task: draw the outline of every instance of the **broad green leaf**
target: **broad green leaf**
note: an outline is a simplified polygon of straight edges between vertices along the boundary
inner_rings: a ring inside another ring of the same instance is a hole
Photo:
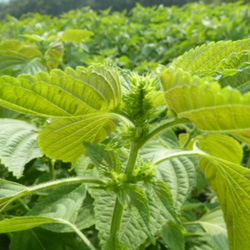
[[[68,226],[68,227],[72,227],[74,230],[90,249],[94,250],[95,249],[86,237],[81,231],[72,224],[66,220],[60,219],[55,219],[47,217],[39,216],[24,216],[20,217],[14,217],[10,219],[5,219],[1,221],[0,222],[0,233],[6,233],[22,231],[36,227],[42,226],[48,224],[64,224]]]
[[[179,219],[178,219],[176,207],[175,209],[174,204],[170,188],[166,185],[163,181],[157,180],[152,185],[154,191],[156,195],[159,198],[160,204],[161,202],[164,208],[163,211],[167,211],[166,212],[171,215],[168,217],[172,217],[172,218],[179,227],[181,229],[182,227]]]
[[[52,43],[49,47],[45,54],[46,63],[49,70],[55,69],[62,63],[64,52],[64,48],[62,43],[60,42],[55,42],[57,43]]]
[[[95,91],[99,93],[102,97],[108,104],[110,109],[116,107],[121,101],[122,95],[121,82],[119,74],[117,70],[107,65],[96,64],[87,68],[81,67],[77,67],[76,71],[71,69],[72,68],[68,68],[64,71],[71,76],[76,79],[82,80],[86,84],[90,85]]]
[[[185,245],[184,236],[182,232],[180,227],[171,221],[167,222],[169,223],[166,223],[161,231],[161,236],[163,240],[164,243],[172,250],[183,250],[185,249]]]
[[[153,141],[145,145],[142,150],[141,155],[143,159],[151,162],[157,166],[157,175],[159,178],[161,180],[169,186],[171,191],[175,206],[179,210],[194,186],[196,181],[196,167],[199,165],[195,156],[185,156],[186,151],[180,156],[181,151],[178,149],[169,149],[170,146],[178,147],[178,138],[171,133],[173,132],[169,132],[164,135],[168,138],[167,139],[163,137],[163,141]],[[163,146],[162,144],[166,144]]]
[[[115,171],[113,172],[120,173],[121,171],[122,165],[118,155],[114,152],[115,151],[104,149],[106,148],[102,145],[98,145],[89,143],[83,143],[86,148],[86,154],[92,161],[99,171],[101,173],[105,175],[106,174],[110,174],[110,172]]]
[[[205,235],[205,236],[197,238],[197,237],[193,240],[185,244],[186,250],[220,250],[224,249],[223,247],[222,249],[218,243],[217,245],[217,240],[220,241],[220,238],[218,239],[209,235]],[[227,250],[227,248],[226,247],[225,250]]]
[[[94,199],[94,207],[95,217],[96,221],[95,226],[98,231],[98,236],[100,244],[103,248],[106,244],[106,243],[110,236],[110,231],[114,207],[115,205],[116,197],[115,193],[107,192],[103,190],[90,190],[90,192]]]
[[[207,45],[203,45],[187,52],[183,55],[179,57],[173,62],[172,66],[176,68],[181,68],[186,71],[193,73],[200,70],[215,70],[220,67],[220,63],[225,60],[233,53],[238,53],[244,50],[249,50],[250,46],[250,39],[244,39],[246,40],[232,41],[221,41],[216,43],[212,42]]]
[[[205,80],[191,75],[181,70],[174,72],[169,70],[162,74],[162,82],[165,93],[166,100],[169,108],[175,112],[179,118],[184,118],[188,119],[200,128],[205,131],[230,133],[241,140],[249,144],[250,144],[250,121],[248,117],[250,114],[250,94],[248,93],[243,95],[238,91],[228,87],[221,89],[220,85],[216,82],[208,82]]]
[[[124,186],[120,193],[119,191],[118,194],[118,198],[124,206],[128,206],[130,210],[131,209],[136,208],[140,215],[142,220],[145,224],[146,227],[148,227],[149,233],[150,236],[151,234],[149,226],[149,219],[150,213],[147,199],[146,195],[141,187],[140,187],[136,184],[124,184]],[[125,200],[124,198],[125,195]]]
[[[177,210],[180,210],[183,203],[186,199],[190,193],[195,184],[196,180],[196,168],[197,162],[196,157],[189,157],[184,156],[176,158],[170,159],[161,162],[157,165],[157,169],[158,175],[162,181],[166,183],[170,188]]]
[[[41,52],[37,49],[36,48],[22,42],[15,40],[7,40],[9,41],[2,42],[0,45],[0,72],[5,71],[9,69],[16,71],[20,74],[24,74],[27,73],[31,74],[35,74],[44,70],[46,71],[46,69],[43,65],[41,59]]]
[[[28,214],[30,216],[41,216],[56,219],[63,219],[69,221],[75,225],[77,217],[80,209],[82,205],[83,201],[86,196],[86,192],[85,185],[77,186],[70,186],[62,187],[51,192],[48,196],[37,203],[31,210]],[[72,228],[69,228],[62,225],[56,225],[50,226],[45,227],[46,229],[57,232],[67,232],[72,231]]]
[[[197,221],[191,222],[192,225],[192,223],[201,225],[203,227],[204,231],[208,233],[209,241],[214,247],[214,249],[221,249],[225,250],[229,249],[227,233],[226,225],[223,216],[222,210],[218,208],[214,209],[214,210],[210,211],[204,215]]]
[[[162,207],[161,204],[157,198],[155,198],[155,195],[150,193],[146,192],[150,214],[148,226],[145,226],[145,224],[142,220],[139,214],[137,209],[133,209],[128,211],[123,214],[122,226],[121,237],[122,242],[131,249],[138,249],[138,247],[148,239],[149,235],[149,230],[152,235],[155,235],[162,227],[171,218]]]
[[[218,80],[221,85],[224,86],[228,86],[228,85],[238,89],[241,93],[244,93],[249,92],[250,88],[250,81],[249,77],[250,73],[250,65],[248,65],[239,69],[224,70],[221,76]]]
[[[79,210],[76,220],[76,226],[81,230],[88,228],[94,225],[96,220],[95,221],[94,207],[93,203],[94,201],[92,197],[87,193],[82,205]]]
[[[200,135],[195,138],[195,140],[197,139],[199,143],[199,147],[204,151],[207,153],[219,158],[238,164],[240,164],[242,160],[243,156],[243,150],[241,144],[233,138],[229,136],[221,134],[203,134],[205,135]]]
[[[30,58],[25,57],[24,55],[18,52],[14,51],[7,50],[3,51],[0,50],[0,60],[1,58],[0,65],[0,72],[3,72],[9,70],[13,70],[18,72],[18,74],[36,74],[42,71],[46,71],[46,69],[42,64],[41,58],[38,57]]]
[[[40,226],[51,223],[63,223],[63,221],[56,219],[40,216],[24,216],[20,217],[16,217],[9,219],[5,219],[1,221],[0,222],[0,233],[7,233],[21,231],[29,229]]]
[[[249,50],[243,50],[239,52],[234,52],[229,55],[229,56],[222,60],[220,64],[218,66],[218,70],[231,69],[237,69],[241,68],[244,63],[248,63],[250,59],[250,55]]]
[[[0,119],[0,159],[1,163],[5,165],[9,171],[13,173],[13,175],[19,178],[22,176],[24,169],[26,163],[33,159],[37,157],[41,157],[42,154],[37,144],[37,138],[38,134],[36,131],[37,129],[35,125],[22,121],[11,119]]]
[[[250,233],[250,213],[249,209],[250,203],[250,170],[241,166],[236,163],[219,158],[218,157],[218,151],[227,151],[230,147],[231,139],[228,140],[228,145],[226,145],[226,140],[224,139],[223,143],[218,149],[213,146],[213,142],[208,136],[208,140],[203,139],[199,146],[205,152],[206,148],[210,148],[209,155],[205,153],[204,157],[201,161],[201,168],[212,187],[217,195],[222,208],[227,226],[230,248],[231,249],[238,249],[247,250],[250,244],[250,240],[248,236]]]
[[[19,250],[21,249],[26,250],[31,249],[42,250],[46,249],[47,250],[65,250],[65,248],[72,249],[82,250],[86,250],[87,246],[81,242],[77,236],[71,233],[63,233],[63,238],[61,233],[56,233],[42,229],[43,228],[33,228],[35,229],[27,230],[23,231],[14,233],[11,241],[10,250]]]
[[[207,232],[210,234],[224,234],[225,236],[227,235],[227,231],[225,222],[223,216],[222,210],[220,209],[215,209],[202,216],[197,222],[198,223],[202,225],[202,226],[205,230]]]
[[[0,179],[0,186],[1,190],[0,199],[0,211],[2,211],[9,203],[22,197],[28,195],[41,191],[68,185],[72,185],[82,183],[88,183],[100,185],[106,185],[106,181],[100,179],[94,178],[84,177],[86,178],[75,177],[71,177],[73,178],[60,179],[55,181],[51,181],[46,183],[42,183],[31,187],[27,187],[20,184],[2,179]]]
[[[46,126],[39,134],[39,145],[44,153],[51,158],[56,159],[60,159],[66,162],[75,162],[85,151],[84,142],[98,143],[104,140],[110,133],[114,131],[119,117],[112,113],[102,113],[101,112],[97,113],[91,114],[76,118],[69,118],[59,119],[54,121]]]
[[[94,202],[96,221],[96,227],[99,231],[99,237],[101,246],[104,246],[110,237],[110,228],[116,197],[114,193],[106,192],[102,190],[91,190],[91,195],[93,195],[95,201]],[[142,219],[138,211],[135,207],[131,207],[128,211],[126,207],[123,213],[122,223],[120,237],[121,242],[125,244],[129,249],[137,249],[148,237],[148,229]],[[155,199],[152,199],[152,195],[147,195],[148,203],[150,214],[149,221],[149,225],[151,233],[154,234],[159,231],[169,218],[165,215],[167,214],[160,209],[159,210],[159,205]]]
[[[68,69],[64,72],[59,70],[54,70],[49,74],[43,72],[35,76],[30,76],[26,75],[15,78],[7,76],[2,76],[0,79],[0,105],[1,105],[22,113],[27,113],[32,115],[50,117],[69,117],[78,116],[99,111],[107,111],[111,109],[120,102],[121,98],[120,85],[119,77],[116,71],[108,67],[100,66],[96,65],[87,69],[81,69],[81,72]]]
[[[91,31],[86,30],[72,29],[66,29],[68,30],[64,31],[63,35],[61,36],[61,40],[67,42],[73,42],[80,43],[85,39],[90,37],[94,35],[95,34]]]
[[[0,191],[1,189],[0,198],[0,211],[2,211],[8,204],[22,196],[30,194],[29,193],[28,188],[20,184],[13,182],[1,179],[0,180]]]
[[[246,93],[249,89],[250,79],[249,81],[250,67],[249,63],[250,59],[250,52],[245,50],[238,53],[234,53],[230,54],[230,56],[220,62],[221,63],[217,66],[215,70],[211,69],[204,70],[196,72],[195,74],[202,77],[206,77],[210,76],[218,81],[222,87],[229,86],[236,88],[242,93]]]

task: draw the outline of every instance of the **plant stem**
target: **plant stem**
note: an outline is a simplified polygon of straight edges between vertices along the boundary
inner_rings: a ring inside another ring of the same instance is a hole
[[[37,184],[39,185],[29,187],[28,190],[29,194],[34,192],[41,191],[48,189],[54,188],[67,185],[72,185],[80,183],[93,184],[97,184],[101,186],[106,185],[107,182],[104,180],[100,178],[92,178],[76,177],[73,177],[69,178],[61,179],[53,181],[52,181],[45,183]]]
[[[87,246],[88,248],[92,250],[96,250],[96,249],[88,239],[81,231],[77,226],[72,223],[70,223],[70,222],[66,220],[61,219],[59,220],[63,222],[62,223],[69,225],[76,233],[83,241]]]
[[[119,200],[118,199],[117,197],[116,199],[113,215],[111,224],[110,235],[112,236],[119,233],[121,225],[123,212],[123,207]]]
[[[171,127],[178,124],[187,123],[187,119],[180,119],[178,120],[174,120],[170,122],[168,122],[160,126],[152,131],[144,139],[139,142],[140,141],[132,141],[131,145],[128,159],[125,171],[125,174],[129,176],[133,173],[138,155],[139,150],[141,146],[145,143],[151,138],[163,130]],[[116,200],[112,219],[110,232],[110,236],[118,236],[119,234],[122,221],[123,212],[124,208],[117,197]]]
[[[141,146],[142,146],[149,140],[153,137],[158,134],[164,130],[174,126],[176,125],[188,123],[189,121],[186,119],[176,119],[172,121],[169,121],[157,127],[150,132],[147,136],[142,139],[144,140],[141,140],[140,145]]]
[[[55,166],[55,161],[51,160],[53,161],[50,161],[49,166],[50,178],[51,180],[55,180],[56,179],[55,172],[55,168],[54,170]]]
[[[140,147],[139,143],[134,141],[135,142],[132,142],[131,146],[128,160],[125,172],[127,175],[131,175],[134,169],[138,154]]]
[[[112,219],[110,232],[110,236],[118,236],[119,234],[122,221],[123,211],[124,209],[118,198],[116,198],[116,200],[113,215]],[[135,166],[135,165],[140,147],[138,142],[134,141],[131,144],[129,156],[125,172],[127,175],[131,175]]]

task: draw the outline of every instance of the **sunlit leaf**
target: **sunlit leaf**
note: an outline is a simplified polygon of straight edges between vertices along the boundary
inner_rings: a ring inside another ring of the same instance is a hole
[[[9,171],[13,173],[13,175],[18,178],[22,176],[24,169],[26,163],[35,158],[43,156],[38,146],[37,141],[38,132],[36,132],[37,129],[35,125],[22,121],[11,119],[0,119],[0,159],[1,163],[5,165]]]
[[[184,71],[178,70],[175,73],[169,70],[162,74],[162,82],[165,92],[166,101],[170,109],[174,111],[179,118],[187,118],[201,129],[205,131],[230,133],[246,143],[250,144],[250,121],[248,118],[250,114],[250,93],[243,95],[238,91],[228,87],[221,89],[220,85],[216,82],[207,82],[206,80],[196,77],[194,77]]]
[[[84,142],[98,143],[102,141],[114,130],[119,119],[115,114],[109,113],[95,113],[76,118],[69,118],[59,119],[47,125],[39,134],[39,144],[43,152],[48,156],[55,159],[60,159],[69,162],[73,162],[77,160],[85,151]]]
[[[221,62],[229,57],[231,53],[240,52],[244,50],[249,50],[250,46],[250,39],[244,39],[246,40],[232,41],[221,41],[216,43],[212,42],[207,45],[203,45],[187,52],[176,60],[173,62],[172,66],[176,68],[181,68],[186,71],[193,72],[200,70],[215,70],[219,67]]]
[[[81,43],[84,39],[88,38],[94,35],[95,34],[91,31],[86,30],[72,29],[67,29],[63,34],[61,37],[61,39],[62,41],[71,42]]]
[[[34,47],[17,40],[7,40],[9,41],[2,42],[0,45],[0,72],[5,71],[9,69],[13,70],[19,73],[20,74],[24,74],[26,73],[31,74],[35,74],[44,70],[46,71],[46,69],[42,63],[41,58],[41,52],[37,49]]]
[[[2,76],[0,79],[0,105],[4,106],[19,112],[26,113],[38,116],[55,117],[70,117],[82,115],[99,111],[106,111],[115,107],[121,100],[121,95],[119,77],[116,71],[111,69],[108,67],[97,66],[86,69],[81,68],[81,72],[68,69],[64,72],[59,70],[54,70],[49,74],[43,72],[35,76],[30,76],[26,75],[15,78],[7,76]]]
[[[215,144],[219,146],[215,148],[212,140],[208,136],[208,139],[202,139],[199,144],[200,148],[205,151],[209,146],[209,155],[204,155],[204,157],[201,161],[201,168],[212,187],[217,195],[223,211],[225,220],[227,227],[230,246],[233,249],[238,249],[247,250],[250,243],[248,235],[250,234],[250,213],[249,209],[250,203],[250,170],[241,166],[234,162],[225,160],[222,158],[218,158],[219,154],[226,151],[231,147],[235,147],[232,144],[231,138],[228,139],[227,144],[225,137],[220,147],[215,140]]]

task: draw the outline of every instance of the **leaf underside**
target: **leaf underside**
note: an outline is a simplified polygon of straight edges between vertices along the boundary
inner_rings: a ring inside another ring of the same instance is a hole
[[[219,135],[218,139],[223,140],[221,145],[214,139],[215,135],[212,135],[212,137],[208,136],[199,140],[199,147],[206,152],[206,149],[209,148],[208,153],[212,156],[203,158],[200,163],[201,168],[218,197],[222,208],[227,226],[230,246],[233,249],[237,249],[248,250],[250,243],[249,235],[250,233],[250,212],[249,208],[250,204],[250,170],[239,165],[242,156],[237,151],[241,146],[237,141],[238,146],[233,143],[231,138],[226,139],[226,136]],[[230,149],[231,148],[232,152],[236,151],[236,155],[239,154],[233,160],[229,161],[223,159],[223,157],[218,158],[219,154],[222,154]]]
[[[0,157],[1,163],[5,165],[9,171],[13,173],[13,175],[19,178],[22,176],[24,169],[26,163],[35,158],[43,156],[38,146],[37,141],[38,132],[36,132],[37,129],[35,125],[22,121],[11,119],[0,119]]]
[[[201,129],[205,131],[214,132],[230,133],[241,140],[249,144],[250,144],[250,121],[248,118],[250,115],[250,94],[248,93],[243,95],[238,91],[228,87],[222,89],[218,82],[208,82],[204,79],[192,76],[188,73],[178,69],[175,73],[170,70],[162,74],[162,81],[165,92],[165,95],[168,106],[177,114],[179,118],[184,118],[188,119]]]
[[[47,156],[54,159],[60,159],[66,162],[74,162],[85,152],[85,148],[83,142],[99,143],[105,139],[116,127],[118,121],[118,117],[114,114],[110,113],[95,113],[76,118],[66,118],[58,119],[47,125],[39,134],[38,140],[42,151],[46,153]]]

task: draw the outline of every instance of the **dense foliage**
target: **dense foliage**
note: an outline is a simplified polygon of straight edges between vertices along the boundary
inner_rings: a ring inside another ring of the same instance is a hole
[[[147,0],[137,0],[139,1],[131,0],[107,0],[103,1],[95,0],[52,0],[54,1],[46,0],[21,0],[23,1],[15,0],[10,0],[8,4],[4,4],[0,5],[0,18],[4,17],[8,14],[12,15],[18,18],[22,15],[26,13],[36,12],[42,14],[57,15],[70,10],[84,7],[89,6],[93,9],[98,10],[103,10],[111,7],[113,11],[117,11],[130,10],[135,6],[137,2],[147,7],[148,6],[158,5],[162,4],[166,6],[177,5],[182,5],[195,0],[153,0],[155,1]]]
[[[219,249],[248,250],[250,245],[250,168],[249,152],[250,138],[250,52],[250,6],[237,3],[210,8],[203,4],[194,3],[180,8],[174,7],[168,8],[162,7],[145,8],[139,5],[131,11],[131,15],[107,10],[98,13],[88,8],[67,13],[59,17],[53,17],[34,14],[23,16],[20,20],[9,17],[0,23],[1,36],[0,47],[0,211],[0,250],[31,249],[61,250],[68,249],[137,249],[210,250]]]
[[[213,8],[196,3],[187,5],[181,8],[174,7],[168,8],[161,7],[145,8],[138,6],[134,8],[129,17],[124,13],[104,11],[99,14],[87,8],[66,13],[59,17],[42,16],[38,14],[28,15],[19,20],[10,17],[0,23],[1,36],[0,40],[4,41],[12,39],[19,40],[0,44],[0,62],[10,60],[9,64],[15,64],[15,70],[24,70],[29,74],[31,69],[35,73],[45,69],[39,62],[50,60],[52,54],[48,51],[54,51],[53,60],[57,61],[61,69],[67,66],[73,67],[80,65],[89,65],[95,62],[104,62],[109,61],[113,64],[138,71],[145,71],[156,68],[160,64],[166,64],[186,51],[196,46],[211,41],[244,39],[250,32],[250,17],[249,6],[237,4],[229,4]],[[6,74],[8,64],[1,65],[0,71]],[[77,38],[72,38],[71,33],[76,28],[78,33]],[[6,53],[11,56],[6,59]],[[30,62],[24,67],[27,61]]]

